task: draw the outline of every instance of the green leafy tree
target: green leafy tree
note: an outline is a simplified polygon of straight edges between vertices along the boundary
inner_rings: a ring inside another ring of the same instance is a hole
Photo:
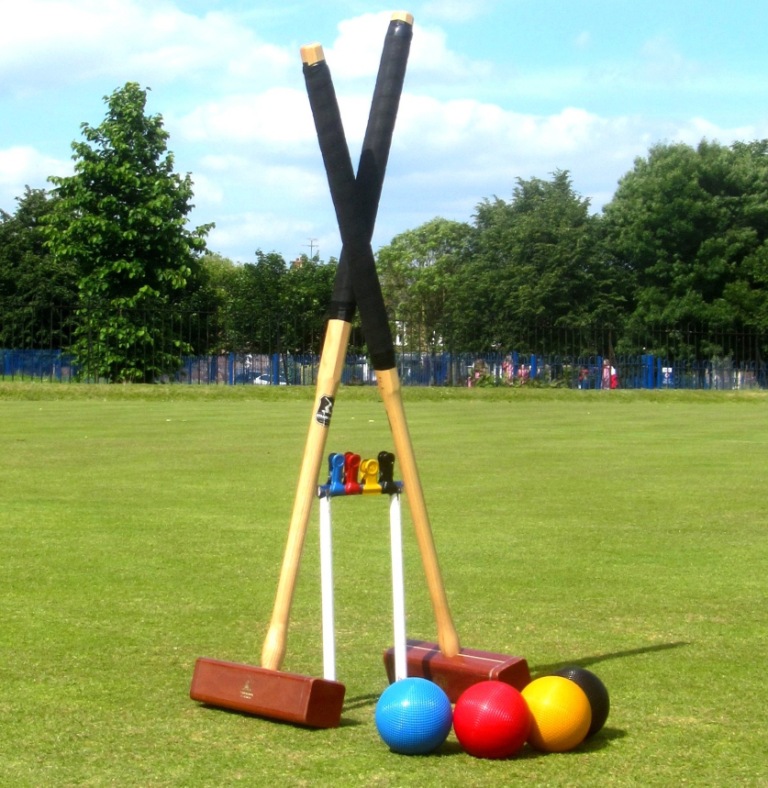
[[[471,230],[469,224],[436,218],[419,227],[396,236],[389,245],[380,249],[377,255],[377,266],[382,284],[382,290],[390,315],[403,349],[413,351],[429,351],[453,344],[455,330],[454,322],[462,323],[452,307],[455,297],[454,277],[465,261]]]
[[[197,355],[217,354],[228,350],[232,344],[228,328],[231,309],[231,300],[236,292],[236,277],[239,269],[232,260],[214,252],[206,252],[200,259],[198,268],[179,306],[179,312],[183,325],[183,333],[191,347],[191,353]]]
[[[437,219],[399,236],[377,254],[385,299],[393,316],[402,326],[407,349],[432,349],[440,346],[474,352],[514,349],[533,351],[544,336],[541,327],[582,327],[598,321],[619,322],[623,308],[622,278],[601,249],[601,218],[591,213],[588,199],[581,198],[574,190],[568,172],[557,171],[550,181],[534,178],[527,180],[519,179],[510,202],[497,198],[478,204],[473,225]],[[584,351],[581,345],[570,349]]]
[[[336,268],[334,259],[328,265],[316,258],[301,257],[288,266],[282,256],[274,252],[267,253],[257,250],[255,262],[235,265],[214,255],[204,257],[206,272],[206,290],[213,288],[216,292],[214,299],[218,304],[221,349],[261,354],[319,352],[332,291]]]
[[[581,197],[574,191],[569,174],[558,170],[548,182],[538,178],[518,181],[510,203],[498,198],[483,201],[476,209],[474,235],[470,251],[471,264],[461,269],[456,284],[456,306],[465,317],[460,334],[467,348],[476,351],[513,348],[536,350],[536,336],[542,327],[570,327],[590,324],[600,315],[605,320],[619,312],[611,286],[611,274],[600,256],[600,219],[590,212],[589,200]]]
[[[166,148],[168,137],[161,115],[145,115],[147,93],[131,81],[104,99],[109,111],[100,126],[81,125],[84,141],[73,142],[74,176],[51,178],[58,199],[47,227],[49,247],[59,265],[73,265],[79,270],[79,324],[74,348],[85,376],[113,381],[151,381],[178,368],[180,354],[190,351],[190,344],[179,337],[177,321],[165,319],[164,314],[181,302],[197,269],[211,224],[189,230],[187,226],[193,193],[191,175],[181,176],[173,172],[174,156]]]
[[[652,147],[647,157],[636,159],[633,170],[623,177],[612,201],[605,209],[606,247],[633,283],[632,324],[636,329],[661,327],[682,329],[692,324],[722,331],[768,328],[768,140],[749,143],[738,142],[728,147],[703,140],[696,148],[683,144],[662,144]],[[712,346],[706,352],[723,352],[724,348]]]
[[[322,339],[336,271],[336,261],[332,260],[326,264],[315,258],[309,258],[303,255],[289,267],[281,283],[281,308],[285,318],[282,331],[282,349],[294,353],[319,352]]]
[[[17,198],[17,209],[13,215],[0,210],[0,344],[6,347],[58,348],[68,345],[71,313],[76,299],[77,272],[72,261],[56,261],[46,247],[42,224],[53,208],[55,200],[45,190],[26,187],[24,196]]]
[[[229,334],[233,349],[243,352],[272,353],[281,351],[281,333],[288,319],[280,307],[284,280],[287,274],[285,262],[281,255],[274,252],[266,253],[256,250],[257,263],[246,263],[238,267],[232,281],[235,289],[231,294],[229,321]]]

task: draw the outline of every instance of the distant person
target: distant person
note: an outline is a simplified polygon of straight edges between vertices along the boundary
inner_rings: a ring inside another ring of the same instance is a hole
[[[618,388],[618,377],[616,369],[611,365],[610,361],[606,359],[603,363],[602,378],[602,388],[607,389],[605,390]]]

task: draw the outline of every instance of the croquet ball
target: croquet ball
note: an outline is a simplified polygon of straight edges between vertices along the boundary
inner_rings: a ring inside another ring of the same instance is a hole
[[[609,694],[605,685],[597,675],[584,668],[576,666],[570,666],[557,671],[554,675],[564,677],[576,683],[585,693],[589,701],[591,709],[591,723],[587,734],[587,738],[592,736],[602,729],[608,717],[610,706]]]
[[[443,744],[451,729],[453,716],[450,700],[444,691],[436,684],[423,678],[411,677],[394,682],[381,695],[375,708],[375,721],[380,736],[393,752],[404,754],[425,754],[433,751]]]
[[[470,686],[458,697],[454,710],[454,731],[459,742],[468,754],[478,758],[498,759],[511,757],[523,746],[529,734],[531,723],[531,716],[526,703],[519,691],[510,685],[500,681],[491,680],[480,682]]]
[[[528,706],[532,719],[528,742],[537,749],[544,752],[565,752],[578,746],[585,739],[591,723],[591,708],[586,694],[576,683],[562,676],[544,676],[530,682],[521,692]]]

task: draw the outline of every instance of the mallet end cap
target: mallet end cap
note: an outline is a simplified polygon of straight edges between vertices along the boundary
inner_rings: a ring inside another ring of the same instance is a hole
[[[301,52],[302,62],[307,65],[313,65],[324,60],[325,59],[322,45],[318,43],[313,43],[301,47]]]
[[[397,11],[392,13],[391,21],[401,21],[407,23],[405,24],[413,25],[414,19],[414,15],[406,11]]]

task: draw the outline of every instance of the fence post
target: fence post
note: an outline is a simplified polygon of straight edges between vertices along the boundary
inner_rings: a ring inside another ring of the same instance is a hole
[[[641,384],[642,388],[654,389],[656,386],[654,371],[654,355],[646,354],[641,356],[642,362],[642,371]]]

